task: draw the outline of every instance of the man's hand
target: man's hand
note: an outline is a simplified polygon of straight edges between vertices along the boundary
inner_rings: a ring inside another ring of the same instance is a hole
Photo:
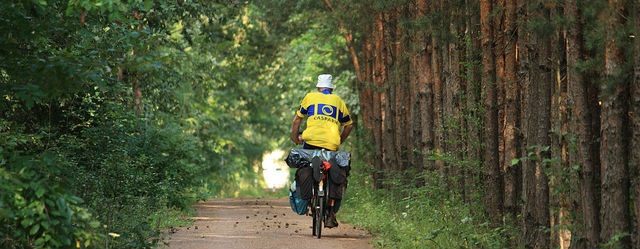
[[[299,136],[298,135],[296,139],[292,139],[294,140],[293,142],[298,145],[302,145],[303,143],[303,141],[301,137]]]
[[[344,142],[349,135],[352,130],[353,126],[352,125],[348,125],[344,127],[340,136],[341,138],[340,144],[344,143]]]
[[[301,122],[303,118],[302,118],[297,115],[295,115],[292,126],[291,138],[294,143],[298,145],[300,145],[304,142],[302,142],[302,138],[299,135],[299,127]]]

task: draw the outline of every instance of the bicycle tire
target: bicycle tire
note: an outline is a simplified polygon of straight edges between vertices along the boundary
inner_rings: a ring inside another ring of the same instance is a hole
[[[311,205],[311,209],[313,222],[312,229],[312,236],[316,236],[317,219],[316,215],[317,211],[316,209],[317,197],[314,197],[312,200]]]
[[[319,240],[321,237],[323,219],[324,215],[323,216],[324,210],[324,197],[318,197],[318,210],[316,210],[316,235]]]

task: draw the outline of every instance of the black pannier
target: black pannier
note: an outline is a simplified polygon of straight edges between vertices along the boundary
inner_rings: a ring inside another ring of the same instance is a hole
[[[311,167],[300,167],[296,172],[295,176],[296,186],[296,190],[298,195],[301,199],[308,200],[313,197],[313,187],[314,181],[312,175],[313,175]]]
[[[342,199],[344,195],[347,184],[347,176],[349,175],[350,165],[350,152],[332,151],[325,151],[301,149],[292,149],[285,161],[290,168],[297,168],[295,176],[297,191],[301,199],[310,200],[313,195],[313,187],[314,183],[313,176],[313,171],[311,167],[311,161],[314,156],[319,156],[322,160],[330,162],[332,166],[328,176],[330,185],[329,190],[329,197],[335,199]]]
[[[341,200],[344,196],[348,181],[347,180],[347,170],[339,167],[332,167],[329,173],[329,181],[330,185],[329,192],[329,197],[333,199]]]

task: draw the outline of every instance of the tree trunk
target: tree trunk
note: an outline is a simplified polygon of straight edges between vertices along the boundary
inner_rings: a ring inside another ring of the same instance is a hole
[[[625,141],[626,94],[628,94],[628,84],[619,73],[623,62],[624,54],[618,47],[620,42],[614,31],[622,28],[622,22],[621,17],[624,12],[623,4],[615,0],[609,0],[609,8],[610,14],[603,13],[601,17],[606,25],[606,41],[604,59],[604,77],[606,81],[614,84],[613,92],[607,92],[607,84],[603,84],[602,90],[601,137],[600,153],[602,174],[601,204],[602,206],[601,213],[602,227],[600,233],[600,243],[610,242],[614,236],[630,231],[629,198],[629,179],[626,167],[628,162],[627,147]],[[612,244],[610,248],[630,248],[631,241],[629,236],[624,236],[617,242]]]
[[[587,85],[591,85],[586,80],[582,73],[578,71],[577,66],[580,61],[584,60],[585,54],[583,40],[583,30],[584,24],[581,18],[582,14],[577,5],[577,0],[567,0],[565,10],[565,14],[575,22],[568,25],[567,36],[567,45],[566,49],[567,57],[567,75],[569,102],[572,113],[572,131],[576,133],[577,140],[576,142],[578,158],[577,162],[580,166],[579,171],[580,180],[578,185],[580,189],[580,219],[582,225],[572,231],[572,237],[571,248],[597,248],[599,239],[599,214],[598,199],[596,195],[599,185],[594,172],[598,170],[594,160],[593,143],[598,134],[593,134],[591,124],[591,113],[587,104],[589,101],[587,89]]]
[[[394,48],[393,29],[391,14],[382,12],[383,17],[382,21],[383,31],[382,37],[384,45],[382,53],[384,57],[383,56],[382,66],[385,73],[384,80],[382,81],[384,89],[384,97],[382,101],[383,105],[383,144],[385,163],[385,170],[389,172],[393,172],[392,170],[397,167],[397,153],[395,143],[395,131],[396,127],[395,122],[395,117],[396,113],[395,106],[396,89],[393,82],[389,80],[393,74],[392,69],[396,58],[393,57]]]
[[[403,29],[400,22],[401,18],[406,17],[407,5],[400,5],[394,12],[394,16],[393,20],[395,33],[392,37],[395,45],[394,60],[395,102],[395,111],[396,109],[395,122],[396,126],[395,131],[395,139],[397,158],[397,168],[398,172],[404,172],[408,167],[408,147],[407,132],[411,130],[407,119],[408,113],[407,108],[409,105],[408,101],[409,97],[407,84],[409,84],[407,76],[409,65],[406,54],[406,40],[404,36],[405,31]]]
[[[468,140],[467,145],[469,164],[466,168],[465,178],[467,178],[468,192],[476,191],[481,185],[481,177],[485,176],[480,166],[483,159],[481,144],[483,130],[481,130],[481,117],[479,117],[479,108],[481,96],[481,84],[482,72],[476,61],[481,61],[481,39],[479,30],[476,24],[480,22],[479,7],[479,2],[474,0],[466,0],[465,4],[468,17],[467,22],[467,31],[466,38],[471,41],[467,43],[466,49],[466,54],[468,66],[466,72],[470,79],[466,88],[466,104],[467,116],[466,125],[468,128]],[[471,202],[470,198],[466,201]],[[473,195],[465,195],[469,197]]]
[[[423,86],[424,84],[424,103],[421,108],[424,114],[422,119],[423,125],[424,123],[423,136],[424,146],[422,151],[426,153],[435,149],[435,115],[436,117],[434,106],[435,98],[434,93],[435,83],[432,62],[433,52],[434,50],[432,40],[425,36],[426,46],[421,64],[424,71]],[[434,161],[427,158],[425,168],[428,170],[433,171],[437,169],[437,167]]]
[[[378,11],[374,26],[373,38],[375,47],[374,54],[375,62],[374,60],[375,69],[373,73],[373,81],[375,88],[373,92],[373,112],[375,116],[373,133],[375,140],[375,156],[374,161],[376,170],[373,178],[375,187],[379,189],[383,187],[383,181],[384,159],[385,161],[383,146],[383,142],[382,138],[383,134],[383,98],[381,90],[383,86],[386,74],[384,66],[383,41],[383,13]]]
[[[534,61],[530,59],[529,53],[531,49],[529,47],[530,34],[525,28],[529,21],[527,1],[518,1],[517,11],[519,20],[517,41],[518,47],[517,57],[518,63],[518,78],[522,85],[521,93],[522,99],[522,110],[521,114],[522,126],[522,130],[525,143],[523,147],[528,149],[522,154],[527,154],[531,152],[527,147],[535,145],[535,119],[531,111],[536,108],[534,103],[532,81],[531,65]],[[529,159],[522,161],[522,192],[521,233],[521,241],[519,244],[526,248],[534,248],[536,241],[536,232],[538,228],[536,225],[535,204],[535,163]]]
[[[496,103],[497,99],[497,91],[495,83],[495,78],[494,61],[492,48],[493,40],[493,33],[490,15],[492,8],[491,1],[487,0],[481,0],[481,19],[483,76],[482,81],[482,92],[485,110],[484,115],[484,126],[485,155],[484,166],[487,172],[487,189],[485,196],[489,210],[489,218],[494,226],[500,225],[502,218],[502,205],[503,201],[502,196],[502,179],[498,155],[498,124],[497,115],[498,115]]]
[[[530,61],[534,63],[531,72],[531,87],[529,91],[534,92],[530,101],[531,105],[529,111],[534,123],[531,129],[532,133],[528,135],[531,142],[526,145],[531,146],[536,146],[537,153],[537,157],[534,163],[535,169],[535,215],[536,239],[535,248],[549,248],[550,244],[550,236],[548,228],[550,228],[549,191],[547,172],[549,165],[546,160],[550,159],[550,154],[549,147],[551,144],[549,132],[551,129],[551,96],[552,70],[550,66],[551,52],[550,37],[539,34],[532,33],[529,42],[528,53]],[[529,17],[546,22],[550,22],[550,10],[541,2],[536,2],[535,5],[528,9],[531,12]]]
[[[494,16],[493,23],[493,29],[494,47],[495,75],[496,97],[496,113],[497,130],[498,144],[497,148],[498,158],[498,164],[500,168],[500,175],[502,176],[503,186],[504,188],[504,172],[505,168],[503,166],[505,163],[505,117],[506,117],[504,112],[505,108],[505,49],[506,45],[505,28],[505,0],[494,1],[495,5],[492,15]]]
[[[516,31],[516,0],[507,0],[505,4],[505,37],[504,41],[505,47],[504,53],[505,61],[504,86],[505,86],[505,136],[504,140],[505,144],[504,153],[505,158],[503,166],[505,173],[505,195],[504,199],[505,213],[509,215],[511,219],[516,220],[518,209],[517,205],[519,196],[519,189],[518,184],[520,181],[518,174],[521,163],[512,164],[512,161],[519,158],[518,150],[519,146],[517,134],[517,127],[519,127],[519,82],[516,78],[516,44],[517,40]]]
[[[635,37],[633,41],[634,52],[633,57],[634,67],[633,71],[634,75],[633,79],[630,105],[631,117],[630,121],[632,132],[630,158],[630,169],[634,171],[631,172],[632,178],[632,187],[634,202],[635,228],[635,233],[632,234],[635,239],[635,243],[632,247],[640,248],[640,163],[640,32],[640,7],[640,3],[636,0],[633,6],[633,25],[635,32]]]
[[[551,126],[553,131],[551,148],[552,158],[551,171],[554,177],[550,181],[551,189],[550,193],[551,216],[551,240],[550,247],[564,249],[568,248],[570,237],[568,228],[572,221],[571,217],[568,212],[570,209],[570,187],[571,176],[567,170],[570,166],[568,159],[567,143],[568,125],[568,112],[566,74],[566,39],[564,30],[558,27],[552,32],[551,48],[552,74],[553,80],[551,109],[552,113],[552,122]],[[564,6],[553,5],[551,9],[550,20],[555,20],[562,12]]]
[[[461,115],[460,104],[462,99],[461,96],[461,83],[462,77],[460,77],[460,50],[462,44],[461,40],[457,35],[461,33],[459,28],[460,24],[459,17],[460,15],[457,8],[451,8],[450,31],[453,38],[449,45],[450,63],[450,79],[451,85],[447,86],[450,88],[451,104],[451,120],[449,121],[452,125],[450,138],[451,142],[451,150],[454,162],[450,166],[449,174],[453,186],[451,189],[458,193],[462,193],[463,187],[464,179],[461,179],[461,162],[463,159],[462,154],[464,145],[461,143],[462,125],[463,124]]]
[[[443,92],[441,75],[442,65],[440,57],[441,57],[440,49],[438,44],[434,37],[432,37],[432,50],[431,59],[433,79],[433,112],[434,146],[435,152],[437,156],[444,155],[443,146],[444,144],[442,120],[443,108],[442,110],[443,100],[442,92]],[[444,171],[444,160],[435,160],[435,166],[442,176]]]

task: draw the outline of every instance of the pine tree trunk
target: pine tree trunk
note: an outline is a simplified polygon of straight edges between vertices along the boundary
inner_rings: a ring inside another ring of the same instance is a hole
[[[455,35],[462,33],[458,26],[463,26],[460,24],[458,9],[456,8],[452,8],[451,12],[450,31],[454,39],[450,43],[449,47],[450,61],[450,78],[451,76],[450,94],[452,99],[451,104],[451,123],[453,127],[451,127],[452,131],[450,136],[452,148],[451,152],[454,156],[455,161],[450,167],[450,171],[449,172],[451,180],[454,185],[451,189],[454,189],[456,193],[462,193],[464,180],[460,178],[461,170],[461,163],[458,163],[463,159],[462,155],[463,149],[463,145],[461,142],[462,124],[463,124],[461,115],[460,104],[462,99],[461,94],[460,61],[460,50],[462,44],[461,39]]]
[[[434,104],[435,100],[434,92],[435,84],[432,59],[434,50],[432,40],[425,36],[426,44],[427,44],[423,55],[422,66],[422,70],[424,70],[424,76],[423,80],[425,97],[424,98],[424,103],[421,108],[424,114],[422,120],[424,129],[423,130],[423,142],[424,146],[422,150],[427,156],[429,151],[433,151],[435,148],[435,114]],[[425,162],[425,168],[430,171],[435,171],[437,167],[434,161],[427,159]]]
[[[406,40],[404,36],[405,29],[404,31],[399,20],[406,17],[407,7],[405,4],[397,8],[394,12],[394,16],[395,34],[392,36],[395,44],[394,67],[396,94],[396,99],[395,108],[396,112],[395,121],[396,127],[395,132],[397,160],[397,169],[401,172],[408,168],[408,147],[407,132],[411,130],[407,118],[409,114],[407,110],[409,104],[406,100],[409,100],[408,87],[409,82],[407,76],[409,63],[408,62],[406,54]]]
[[[373,87],[372,80],[373,82],[372,67],[374,64],[370,63],[372,55],[372,50],[371,37],[367,37],[362,43],[362,58],[364,62],[362,66],[361,78],[357,82],[359,97],[359,101],[363,126],[364,127],[356,127],[359,129],[365,130],[365,132],[360,134],[369,134],[373,136],[365,138],[364,142],[370,145],[375,143],[375,137],[373,133],[374,126],[373,121],[375,118],[372,111],[374,103],[373,100]],[[361,152],[361,158],[369,165],[375,165],[374,160],[376,154],[368,149]]]
[[[630,120],[632,132],[630,158],[630,169],[634,171],[631,172],[632,178],[632,187],[634,203],[635,226],[633,236],[635,240],[634,248],[640,248],[640,163],[640,32],[640,7],[640,3],[636,0],[633,5],[633,25],[635,32],[635,37],[633,41],[634,49],[633,59],[634,65],[633,73],[634,73],[632,88],[630,107],[631,115],[631,120]]]
[[[505,49],[506,45],[505,28],[505,0],[494,1],[494,10],[492,14],[494,17],[493,21],[494,53],[495,67],[496,103],[497,115],[496,119],[497,123],[498,151],[498,164],[500,167],[500,174],[503,178],[502,180],[504,183],[504,174],[505,168],[502,166],[505,165],[505,112],[504,114],[505,106]]]
[[[484,128],[485,154],[484,166],[487,172],[487,190],[485,194],[486,201],[489,209],[489,218],[494,226],[500,225],[502,218],[502,205],[503,201],[502,196],[502,179],[498,155],[498,115],[496,102],[497,100],[497,94],[492,43],[493,45],[493,30],[490,17],[492,9],[491,1],[487,0],[481,0],[481,19],[483,76],[482,81],[482,92],[485,110],[484,115]]]
[[[605,15],[601,17],[606,25],[606,41],[604,59],[604,77],[606,81],[614,84],[612,93],[607,91],[605,83],[602,88],[601,139],[600,152],[602,175],[601,203],[602,207],[601,212],[602,227],[600,234],[600,243],[610,242],[613,237],[622,233],[630,231],[629,198],[629,181],[627,169],[627,146],[625,146],[625,138],[626,94],[628,94],[628,82],[624,82],[619,72],[623,62],[624,55],[618,46],[620,42],[614,32],[622,27],[621,14],[625,12],[622,3],[616,0],[609,0],[609,7],[610,15]],[[611,248],[630,248],[630,236],[625,236],[611,246]]]
[[[536,107],[534,102],[535,98],[534,93],[535,89],[532,85],[532,79],[531,66],[534,61],[530,59],[529,52],[531,51],[529,42],[531,34],[525,28],[529,21],[527,1],[518,1],[517,13],[519,22],[518,27],[518,51],[517,55],[518,65],[518,78],[522,85],[521,93],[522,99],[522,109],[521,113],[522,129],[524,140],[524,147],[528,150],[522,153],[526,155],[531,151],[527,148],[536,144],[535,137],[535,116],[531,113]],[[536,241],[536,232],[538,228],[536,225],[535,202],[535,165],[533,161],[527,159],[521,162],[522,166],[522,194],[521,231],[521,241],[519,244],[526,248],[534,248]]]
[[[528,146],[534,145],[537,149],[537,157],[534,163],[535,169],[535,213],[536,219],[535,227],[537,228],[535,248],[549,248],[550,244],[550,236],[548,228],[550,228],[549,189],[547,173],[549,165],[545,160],[550,159],[550,152],[548,148],[551,144],[549,131],[551,130],[551,104],[552,70],[549,62],[551,59],[551,52],[550,37],[543,37],[543,35],[534,33],[529,40],[529,45],[528,50],[530,62],[534,63],[531,72],[531,88],[529,89],[533,94],[530,102],[532,105],[529,111],[534,121],[532,129],[533,133],[529,135],[532,143],[528,143]],[[544,6],[542,2],[537,2],[529,10],[530,17],[539,20],[550,21],[550,11],[548,7]]]
[[[505,156],[503,167],[505,172],[505,195],[504,199],[505,213],[509,215],[511,219],[516,220],[518,209],[517,205],[519,196],[519,190],[518,183],[520,183],[519,175],[520,163],[512,164],[512,161],[519,158],[518,150],[519,146],[517,132],[519,117],[519,95],[520,83],[516,78],[516,44],[517,40],[516,31],[516,0],[507,0],[505,4],[505,38],[504,42],[505,46],[504,54],[505,60],[505,71],[504,75],[505,95]]]
[[[468,30],[466,37],[471,41],[467,43],[466,52],[467,62],[469,66],[466,72],[470,79],[466,88],[466,110],[468,111],[466,125],[468,128],[468,138],[467,147],[468,153],[467,157],[470,163],[466,168],[465,176],[469,193],[477,191],[481,184],[480,180],[484,173],[481,169],[480,165],[483,160],[483,155],[481,151],[482,130],[480,128],[479,106],[481,97],[481,81],[482,75],[480,67],[474,62],[481,61],[481,39],[478,28],[476,24],[480,22],[479,7],[479,2],[474,0],[466,0],[465,4],[468,17],[466,26]],[[466,201],[471,202],[470,198]],[[466,195],[469,197],[473,195]]]
[[[386,73],[383,65],[384,61],[383,46],[383,16],[382,12],[378,12],[377,17],[373,26],[374,30],[373,31],[374,36],[373,38],[375,47],[374,54],[375,59],[374,64],[373,81],[375,88],[373,92],[373,115],[375,115],[373,133],[375,140],[375,155],[374,159],[376,171],[373,178],[375,187],[379,189],[384,187],[382,183],[383,181],[384,160],[383,139],[382,140],[384,119],[383,112],[383,96],[381,90],[383,86]]]
[[[442,104],[441,113],[442,141],[441,147],[442,153],[447,155],[447,160],[443,161],[443,166],[440,170],[446,184],[448,190],[452,191],[454,188],[452,184],[452,166],[453,158],[451,158],[451,153],[454,149],[452,144],[450,144],[452,137],[453,129],[450,124],[452,116],[453,97],[452,88],[453,77],[451,77],[451,38],[448,36],[441,41],[441,66],[442,89]],[[440,7],[441,17],[439,20],[442,28],[442,32],[451,32],[450,27],[451,27],[449,5],[448,1],[440,0]]]
[[[383,17],[382,21],[383,31],[382,37],[384,46],[382,51],[383,57],[383,64],[382,66],[385,73],[382,83],[384,88],[384,94],[382,99],[383,109],[383,144],[385,164],[384,169],[389,172],[393,172],[393,169],[397,167],[397,153],[395,143],[395,114],[395,99],[396,89],[393,82],[389,79],[392,77],[393,73],[392,69],[395,58],[393,57],[394,47],[394,42],[392,34],[394,26],[391,22],[391,14],[383,12]]]
[[[550,181],[550,189],[552,189],[550,197],[551,213],[551,240],[550,247],[564,249],[568,248],[570,237],[570,233],[567,228],[572,222],[571,217],[568,212],[570,200],[569,199],[569,182],[571,179],[569,175],[565,173],[570,167],[567,148],[568,120],[567,86],[565,74],[566,64],[566,40],[564,31],[559,27],[552,32],[551,49],[551,61],[553,81],[551,110],[552,114],[552,144],[551,148],[552,156],[551,171],[554,177]],[[550,11],[551,20],[558,19],[563,10],[563,6],[553,5]]]
[[[598,169],[593,157],[598,155],[592,152],[594,147],[593,142],[598,134],[593,134],[591,124],[591,115],[590,108],[586,105],[589,101],[587,87],[588,83],[582,73],[578,71],[577,66],[580,61],[584,59],[585,55],[583,40],[583,30],[584,24],[581,18],[581,12],[577,5],[577,0],[567,0],[565,10],[565,14],[575,22],[568,25],[567,36],[567,45],[566,49],[567,57],[567,75],[569,102],[572,113],[572,120],[571,130],[576,133],[577,141],[577,162],[580,166],[579,175],[580,178],[578,186],[580,190],[579,206],[581,211],[580,215],[581,225],[572,231],[572,237],[571,248],[594,248],[598,247],[599,234],[599,208],[596,194],[599,185],[594,173]]]
[[[443,108],[442,110],[443,102],[443,98],[442,94],[443,90],[441,74],[442,69],[441,56],[439,45],[436,40],[432,36],[432,49],[431,60],[433,79],[433,111],[434,147],[436,155],[441,155],[444,153],[443,148],[444,142],[442,120]],[[435,168],[439,171],[442,176],[444,176],[444,161],[440,160],[435,160]]]

